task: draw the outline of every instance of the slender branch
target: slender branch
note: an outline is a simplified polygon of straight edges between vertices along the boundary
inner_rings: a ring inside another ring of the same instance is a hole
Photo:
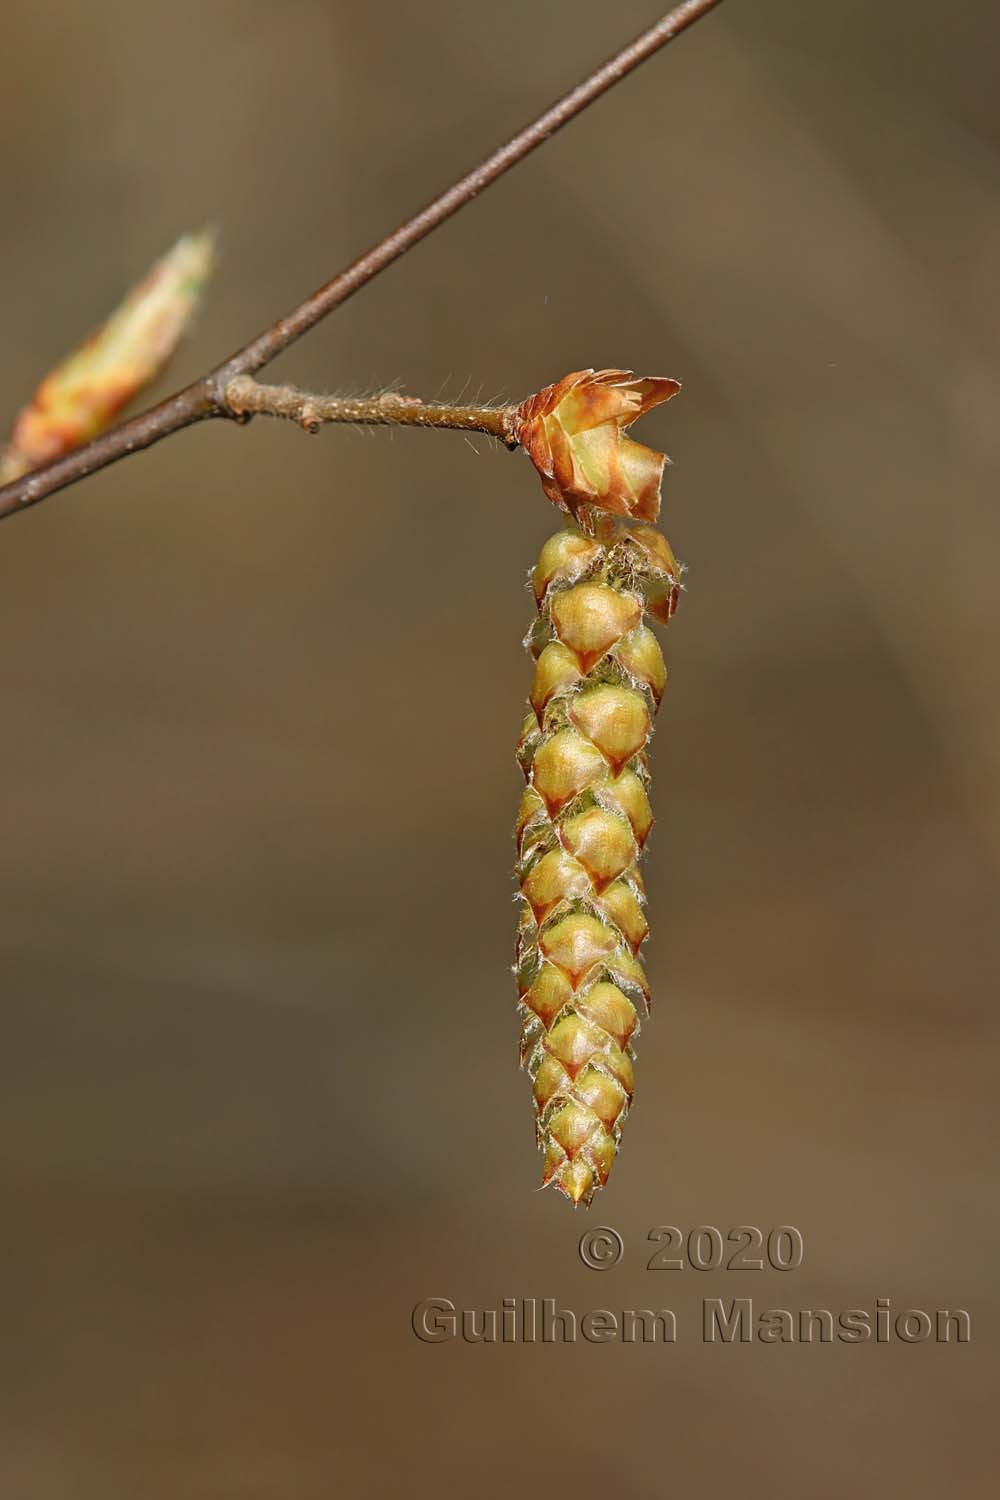
[[[255,373],[364,285],[541,144],[656,51],[717,5],[721,0],[685,0],[594,71],[587,78],[482,162],[323,286],[285,318],[278,321],[232,357],[216,373],[224,383],[238,373]]]
[[[618,82],[659,49],[719,4],[721,0],[685,0],[626,46],[479,165],[338,274],[286,316],[280,319],[206,376],[71,453],[0,488],[0,519],[25,509],[102,468],[205,418],[235,418],[237,414],[227,406],[226,391],[236,377],[257,372],[333,310]]]
[[[429,404],[415,398],[388,392],[372,398],[326,396],[304,392],[291,385],[263,385],[249,376],[237,376],[225,389],[227,409],[238,419],[266,415],[293,420],[308,432],[317,432],[323,423],[430,427],[486,433],[513,449],[518,445],[515,430],[517,407],[488,407]]]

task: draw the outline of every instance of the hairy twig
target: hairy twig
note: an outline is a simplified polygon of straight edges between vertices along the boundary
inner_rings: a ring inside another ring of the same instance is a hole
[[[237,376],[225,389],[226,406],[235,418],[244,419],[256,415],[268,415],[292,420],[308,432],[316,432],[325,423],[430,427],[482,432],[502,441],[511,449],[519,445],[516,433],[517,408],[512,406],[492,407],[431,404],[393,392],[384,393],[372,398],[328,396],[304,392],[291,385],[276,386],[259,383],[250,376]]]
[[[338,274],[285,317],[278,320],[214,370],[153,407],[111,429],[79,449],[0,488],[0,519],[21,511],[98,470],[206,418],[238,418],[227,402],[227,392],[237,377],[254,374],[368,282],[669,41],[719,4],[721,0],[684,0],[479,165]]]

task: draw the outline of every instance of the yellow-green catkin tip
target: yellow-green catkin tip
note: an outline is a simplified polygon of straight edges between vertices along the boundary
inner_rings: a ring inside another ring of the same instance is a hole
[[[108,428],[127,404],[159,375],[191,323],[215,259],[215,234],[207,231],[182,237],[127,296],[107,321],[43,380],[31,400],[16,419],[9,444],[0,459],[0,482],[6,483],[81,446]]]

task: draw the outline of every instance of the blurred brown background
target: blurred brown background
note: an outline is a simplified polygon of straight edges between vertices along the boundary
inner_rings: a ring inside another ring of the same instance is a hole
[[[2,929],[0,1491],[12,1500],[433,1494],[913,1495],[995,1494],[995,1076],[1000,737],[997,682],[1000,13],[990,0],[731,0],[368,289],[273,369],[305,386],[517,397],[576,366],[620,364],[682,378],[685,392],[641,432],[671,453],[664,526],[691,575],[668,645],[673,675],[655,747],[649,965],[657,1006],[641,1042],[636,1106],[612,1183],[588,1217],[541,1193],[511,991],[513,750],[528,682],[524,573],[555,520],[524,460],[452,434],[193,430],[50,501],[0,535],[4,795],[0,823]],[[349,6],[343,0],[150,5],[7,2],[3,24],[0,410],[12,414],[36,381],[180,232],[210,220],[222,229],[225,265],[170,381],[195,375],[293,303],[654,16],[650,1]],[[761,1306],[967,1306],[971,1346],[705,1347],[696,1335],[701,1297],[750,1295]],[[682,1326],[676,1347],[420,1345],[409,1329],[412,1304],[433,1294],[471,1308],[548,1295],[577,1310],[672,1305]],[[646,1272],[650,1226],[797,1224],[806,1261],[788,1274]],[[579,1264],[578,1234],[605,1222],[624,1235],[625,1261],[602,1275]]]

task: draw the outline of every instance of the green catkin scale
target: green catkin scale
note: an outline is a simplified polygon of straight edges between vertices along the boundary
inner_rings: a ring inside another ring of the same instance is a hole
[[[526,781],[516,826],[520,909],[516,970],[521,1021],[521,1060],[532,1079],[538,1142],[544,1154],[543,1183],[554,1185],[574,1203],[585,1202],[607,1181],[633,1094],[633,1043],[649,1005],[648,983],[637,954],[648,932],[639,860],[653,820],[649,799],[648,741],[667,678],[663,657],[646,617],[666,623],[677,604],[680,570],[664,537],[654,528],[591,513],[591,530],[574,523],[546,541],[532,576],[538,615],[525,642],[536,664],[527,715],[517,750]]]

